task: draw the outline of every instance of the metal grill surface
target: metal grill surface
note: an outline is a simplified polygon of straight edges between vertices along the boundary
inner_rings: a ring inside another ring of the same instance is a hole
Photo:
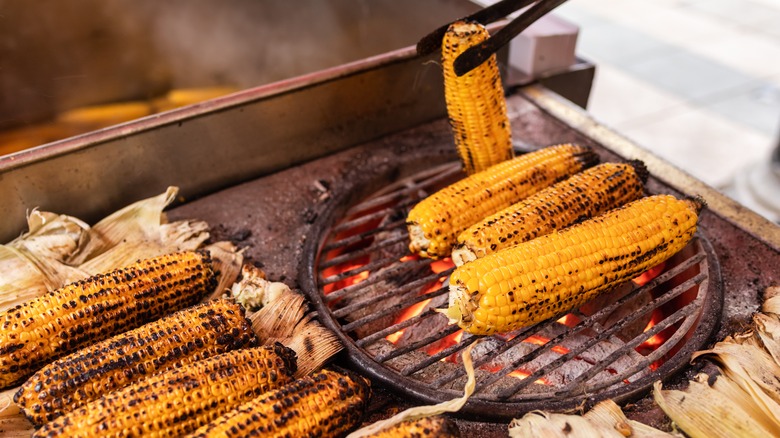
[[[477,373],[476,392],[461,412],[468,416],[508,418],[533,409],[569,409],[610,398],[620,401],[641,395],[656,381],[685,367],[692,353],[704,345],[718,321],[722,304],[719,268],[713,250],[701,230],[687,247],[668,261],[655,278],[625,283],[573,312],[515,332],[485,337],[464,334],[433,309],[446,306],[449,275],[454,268],[449,260],[433,261],[408,254],[405,221],[408,211],[418,200],[463,176],[455,162],[397,181],[350,208],[325,234],[316,264],[321,317],[340,334],[354,363],[374,377],[397,390],[428,402],[444,401],[461,395],[466,376],[460,353],[476,342],[472,353]]]

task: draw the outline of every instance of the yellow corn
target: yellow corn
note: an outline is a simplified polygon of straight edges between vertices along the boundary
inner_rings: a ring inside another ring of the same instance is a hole
[[[212,87],[176,89],[171,90],[165,95],[159,99],[155,99],[152,103],[153,108],[158,112],[165,111],[184,106],[193,104],[212,99],[239,91],[237,87],[223,86],[216,86]]]
[[[166,371],[104,396],[49,422],[32,435],[36,438],[65,436],[90,438],[106,436],[117,437],[146,436],[178,436],[192,432],[246,402],[290,382],[295,371],[295,352],[279,344],[273,346],[236,350]]]
[[[453,262],[459,266],[467,262],[565,227],[579,221],[592,217],[639,198],[643,195],[643,184],[649,174],[641,161],[634,161],[629,164],[615,163],[605,163],[583,171],[569,178],[539,192],[475,224],[459,235],[456,246],[452,253]]]
[[[523,199],[596,163],[599,159],[590,148],[577,145],[565,144],[549,147],[522,155],[465,178],[435,193],[418,203],[410,212],[407,218],[410,240],[410,251],[432,259],[448,256],[459,234],[482,219],[503,209]]]
[[[6,387],[22,382],[25,378],[55,359],[91,343],[105,339],[115,334],[134,328],[172,312],[195,304],[216,287],[217,282],[210,256],[204,252],[182,252],[144,260],[126,267],[78,281],[0,313],[0,386]]]
[[[449,307],[444,313],[462,328],[473,334],[484,335],[515,330],[568,312],[580,306],[601,292],[636,276],[670,257],[683,248],[691,239],[696,230],[698,214],[703,205],[701,200],[680,200],[667,194],[643,198],[599,216],[562,230],[514,246],[457,267],[450,278]]]
[[[72,127],[77,127],[85,130],[92,129],[97,129],[137,119],[152,114],[152,108],[149,103],[141,101],[115,103],[81,107],[66,111],[58,115],[56,119],[57,123]]]
[[[242,306],[231,301],[220,299],[185,309],[135,329],[94,344],[60,359],[44,367],[28,379],[14,396],[14,400],[28,419],[36,426],[40,426],[103,395],[165,370],[243,347],[254,346],[257,340]]]
[[[484,170],[493,165],[513,157],[510,128],[503,89],[495,55],[491,56],[486,62],[462,76],[457,77],[452,66],[456,58],[468,48],[482,42],[489,37],[488,31],[480,23],[459,21],[450,25],[442,41],[442,63],[444,74],[445,97],[448,115],[458,152],[468,175]]]
[[[367,436],[371,438],[408,438],[412,437],[419,438],[431,437],[444,438],[453,438],[461,436],[457,427],[451,420],[441,416],[435,416],[412,420],[408,420]]]
[[[369,399],[369,381],[355,374],[324,370],[292,382],[276,390],[267,393],[239,407],[196,431],[192,436],[200,438],[210,437],[249,436],[278,437],[339,437],[352,428],[360,421]]]

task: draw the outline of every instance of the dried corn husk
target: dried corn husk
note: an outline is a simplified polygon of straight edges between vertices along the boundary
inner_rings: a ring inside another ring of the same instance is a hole
[[[68,277],[75,275],[80,271],[63,263],[77,249],[79,240],[89,226],[78,219],[68,216],[35,210],[27,216],[28,232],[5,245],[0,245],[0,307],[0,311],[5,310],[19,303],[36,297],[63,284]]]
[[[656,402],[671,419],[691,438],[744,437],[764,437],[775,436],[772,429],[767,428],[760,419],[764,416],[762,410],[749,401],[747,396],[734,396],[739,393],[737,384],[719,385],[717,389],[708,384],[709,377],[705,374],[691,381],[689,386],[685,391],[675,390],[662,390],[660,381],[654,385],[654,397]],[[718,376],[717,380],[728,378],[724,376]]]
[[[243,264],[243,253],[231,242],[224,241],[208,245],[204,249],[210,253],[215,268],[218,273],[218,284],[214,291],[206,300],[212,299],[223,296],[225,292],[237,281]]]
[[[28,217],[28,232],[8,244],[0,246],[0,310],[4,310],[74,281],[132,263],[136,260],[173,252],[196,249],[202,245],[208,237],[208,224],[202,221],[179,221],[168,224],[163,209],[175,199],[179,188],[169,187],[163,194],[134,203],[108,216],[92,227],[73,217],[34,210]],[[221,257],[220,292],[235,280],[243,259],[233,246],[218,243],[216,247],[210,250],[215,258]]]
[[[750,343],[737,344],[732,340],[717,343],[712,349],[698,352],[693,355],[694,359],[703,355],[707,355],[721,364],[723,373],[736,383],[756,400],[764,401],[773,416],[780,418],[780,410],[774,408],[780,400],[780,368],[766,351]]]
[[[631,435],[625,435],[614,428],[602,424],[589,421],[582,416],[552,413],[541,411],[533,411],[526,414],[521,418],[512,420],[509,426],[509,436],[513,438],[538,437],[547,437],[596,438],[623,438]]]
[[[519,419],[515,419],[510,423],[508,432],[510,437],[514,437],[587,438],[595,437],[614,438],[632,437],[639,438],[671,438],[675,436],[627,418],[618,405],[613,400],[605,400],[596,405],[588,412],[582,416],[536,411],[531,412]]]
[[[755,331],[763,346],[772,357],[776,364],[780,366],[780,320],[775,314],[768,314],[758,313],[754,315],[753,319],[756,329]]]
[[[376,422],[364,427],[349,434],[346,438],[359,438],[366,437],[405,421],[440,415],[446,413],[456,412],[460,410],[475,390],[476,381],[471,352],[474,347],[477,343],[475,342],[468,347],[462,354],[463,364],[467,374],[467,379],[464,389],[464,396],[434,405],[426,406],[419,406],[407,409],[387,419]]]
[[[771,286],[766,289],[764,295],[764,302],[762,306],[762,312],[766,314],[771,314],[780,315],[780,286]]]
[[[0,392],[0,435],[6,438],[29,438],[35,429],[30,421],[23,415],[18,407],[13,401],[14,394],[18,391],[18,387]]]
[[[78,251],[66,260],[68,264],[79,267],[90,274],[94,274],[130,264],[139,259],[148,258],[172,252],[198,249],[208,237],[208,224],[202,221],[181,221],[168,224],[163,209],[174,200],[178,191],[178,187],[170,187],[163,194],[134,203],[114,213],[100,221],[82,236]]]
[[[250,265],[243,265],[241,280],[232,286],[231,291],[237,295],[246,298],[251,294],[252,301],[259,304],[260,309],[256,311],[248,311],[248,317],[260,342],[264,344],[279,342],[295,351],[298,357],[296,377],[301,377],[319,369],[332,357],[344,347],[334,333],[320,324],[308,311],[308,305],[304,296],[293,291],[284,283],[266,281],[264,271]],[[246,309],[247,304],[239,301]]]

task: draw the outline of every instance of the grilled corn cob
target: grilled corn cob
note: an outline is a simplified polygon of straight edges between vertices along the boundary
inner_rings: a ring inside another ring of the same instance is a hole
[[[449,307],[444,313],[462,328],[473,334],[484,335],[515,330],[567,312],[581,305],[602,291],[632,278],[676,253],[689,242],[696,230],[698,214],[704,203],[700,200],[681,200],[669,195],[657,195],[641,199],[584,222],[495,253],[458,267],[450,277]]]
[[[218,299],[185,309],[150,323],[79,350],[44,367],[28,379],[14,396],[14,400],[24,414],[34,425],[39,426],[61,415],[113,391],[162,371],[236,349],[256,345],[256,337],[241,305],[228,300]]]
[[[419,438],[431,437],[444,438],[455,438],[460,436],[457,426],[450,420],[442,416],[433,416],[414,420],[410,420],[399,423],[394,426],[384,429],[374,434],[368,435],[371,438],[408,438],[412,437]]]
[[[196,431],[192,436],[200,438],[207,437],[248,436],[279,437],[319,437],[324,438],[341,436],[356,425],[360,420],[368,402],[370,390],[368,381],[354,373],[344,373],[328,370],[323,370],[312,375],[299,379],[244,404]]]
[[[449,26],[442,43],[442,63],[444,74],[445,98],[449,120],[452,127],[456,146],[466,172],[470,175],[513,157],[510,128],[504,93],[495,55],[476,68],[462,76],[457,76],[454,71],[453,64],[456,58],[467,49],[487,39],[489,35],[485,27],[475,22],[457,21]]]
[[[565,144],[546,148],[517,157],[465,178],[435,193],[419,202],[410,212],[407,218],[410,240],[409,250],[425,257],[438,258],[448,256],[459,234],[477,222],[523,199],[596,163],[599,157],[589,148],[577,145]]]
[[[537,193],[493,215],[470,227],[458,236],[457,244],[452,254],[453,261],[459,266],[467,262],[565,227],[580,220],[592,217],[639,198],[643,193],[643,185],[649,174],[641,161],[634,161],[629,164],[613,163],[604,163],[576,174],[571,177]]]
[[[86,345],[136,327],[169,313],[194,304],[214,288],[217,280],[207,252],[182,252],[144,260],[126,267],[78,281],[0,313],[0,386],[7,387],[18,383],[51,361]]]
[[[279,344],[272,346],[236,350],[169,370],[104,396],[62,416],[46,424],[32,436],[40,438],[62,436],[85,437],[110,436],[114,437],[145,436],[178,436],[192,432],[238,406],[259,396],[263,393],[280,387],[291,381],[295,368],[295,352]]]

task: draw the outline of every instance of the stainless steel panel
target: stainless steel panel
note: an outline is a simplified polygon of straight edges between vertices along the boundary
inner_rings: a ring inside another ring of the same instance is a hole
[[[411,45],[430,30],[446,22],[480,9],[468,0],[299,0],[294,1],[276,0],[37,0],[33,2],[17,0],[0,0],[0,128],[47,118],[61,111],[84,105],[154,97],[172,88],[232,85],[242,89],[270,83],[340,65]]]
[[[134,200],[160,193],[169,185],[178,185],[185,200],[442,116],[445,112],[440,67],[429,59],[418,59],[411,45],[391,52],[387,49],[400,44],[410,44],[441,23],[472,12],[477,8],[471,2],[442,0],[428,2],[369,0],[304,1],[311,11],[298,2],[234,0],[228,2],[190,1],[102,1],[80,0],[73,2],[48,1],[51,11],[36,3],[43,22],[53,26],[59,13],[64,23],[84,17],[63,6],[75,7],[85,16],[95,15],[98,22],[88,31],[67,30],[82,35],[115,31],[99,21],[137,13],[119,7],[132,5],[168,16],[175,23],[202,7],[201,14],[219,19],[214,9],[230,6],[265,22],[254,27],[271,26],[239,38],[229,50],[238,50],[247,56],[245,74],[228,68],[213,70],[247,77],[243,83],[274,81],[238,93],[71,138],[0,158],[0,241],[6,241],[23,232],[25,212],[37,207],[92,221]],[[154,73],[136,80],[109,77],[88,100],[75,97],[98,73],[91,73],[81,82],[70,82],[73,89],[57,86],[58,70],[39,65],[35,80],[50,81],[51,90],[39,92],[50,95],[57,105],[72,105],[94,99],[120,95],[117,90],[154,89]],[[0,9],[19,32],[36,19],[18,2],[0,0]],[[324,4],[335,5],[343,15],[331,23],[332,31],[346,31],[332,42],[318,28],[327,15]],[[299,75],[282,81],[276,70],[265,77],[263,66],[271,63],[271,51],[289,63],[286,75]],[[136,15],[130,22],[154,34],[162,18],[147,11],[151,24],[141,26]],[[189,43],[196,48],[219,36],[205,30]],[[148,52],[152,63],[182,54],[171,48],[165,53]],[[182,61],[180,85],[189,84],[190,65]],[[13,96],[4,96],[0,114],[11,110]],[[20,90],[24,87],[3,80],[2,89]],[[9,19],[22,8],[26,14],[23,20]],[[77,35],[67,40],[76,45],[84,43]],[[119,67],[110,65],[105,74],[117,73]],[[95,61],[108,52],[96,48]],[[252,52],[267,53],[259,58],[250,58]],[[69,47],[87,58],[83,48]],[[345,59],[364,58],[344,65]]]

